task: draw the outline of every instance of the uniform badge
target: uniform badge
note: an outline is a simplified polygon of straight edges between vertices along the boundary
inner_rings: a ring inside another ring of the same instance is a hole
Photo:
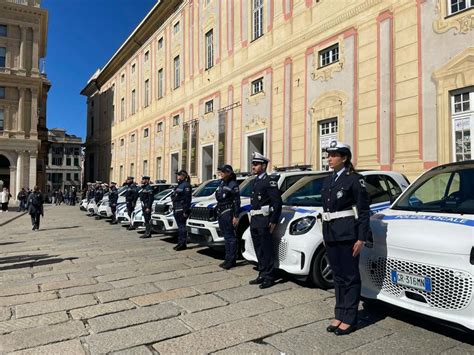
[[[343,197],[343,191],[341,190],[339,190],[336,195],[337,199],[341,199],[339,198]]]
[[[363,179],[359,179],[359,181],[360,185],[364,188],[366,188],[365,180]]]
[[[222,195],[222,198],[225,198],[226,196],[226,194],[224,192]]]
[[[262,199],[261,195],[258,195],[258,200],[261,200]]]
[[[273,187],[278,187],[278,185],[277,181],[271,180],[270,182],[270,186]]]

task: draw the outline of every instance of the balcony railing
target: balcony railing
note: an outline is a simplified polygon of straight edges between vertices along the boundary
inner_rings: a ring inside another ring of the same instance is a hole
[[[21,5],[32,6],[36,7],[40,7],[41,3],[41,0],[3,0],[5,1]]]

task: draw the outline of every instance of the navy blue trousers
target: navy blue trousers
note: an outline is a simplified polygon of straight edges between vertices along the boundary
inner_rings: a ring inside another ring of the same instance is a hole
[[[236,260],[237,254],[237,243],[235,231],[234,227],[232,223],[233,218],[232,211],[228,210],[221,214],[218,219],[219,227],[221,233],[225,240],[225,260],[232,262]]]

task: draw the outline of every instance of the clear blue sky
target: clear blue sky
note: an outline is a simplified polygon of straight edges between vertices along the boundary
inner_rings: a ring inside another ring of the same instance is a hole
[[[48,78],[52,83],[52,87],[49,93],[47,105],[47,128],[61,127],[66,129],[68,133],[78,135],[85,140],[86,132],[86,99],[80,93],[94,72],[105,64],[154,5],[157,0],[43,0],[41,6],[49,11],[48,35],[46,61],[46,71]]]

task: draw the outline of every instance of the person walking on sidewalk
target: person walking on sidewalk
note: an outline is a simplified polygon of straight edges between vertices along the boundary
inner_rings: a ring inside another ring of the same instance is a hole
[[[22,188],[20,192],[18,193],[17,198],[19,201],[20,202],[19,207],[19,212],[21,212],[26,211],[26,207],[27,199],[28,195],[25,189],[26,188]]]
[[[40,190],[38,186],[35,186],[32,193],[29,195],[27,205],[28,211],[31,217],[32,226],[32,230],[38,230],[40,225],[40,216],[44,216],[44,209],[43,205],[44,201]]]
[[[2,191],[1,193],[0,191],[0,197],[1,207],[2,207],[0,212],[8,212],[8,206],[11,195],[8,189],[9,188],[4,187]]]

